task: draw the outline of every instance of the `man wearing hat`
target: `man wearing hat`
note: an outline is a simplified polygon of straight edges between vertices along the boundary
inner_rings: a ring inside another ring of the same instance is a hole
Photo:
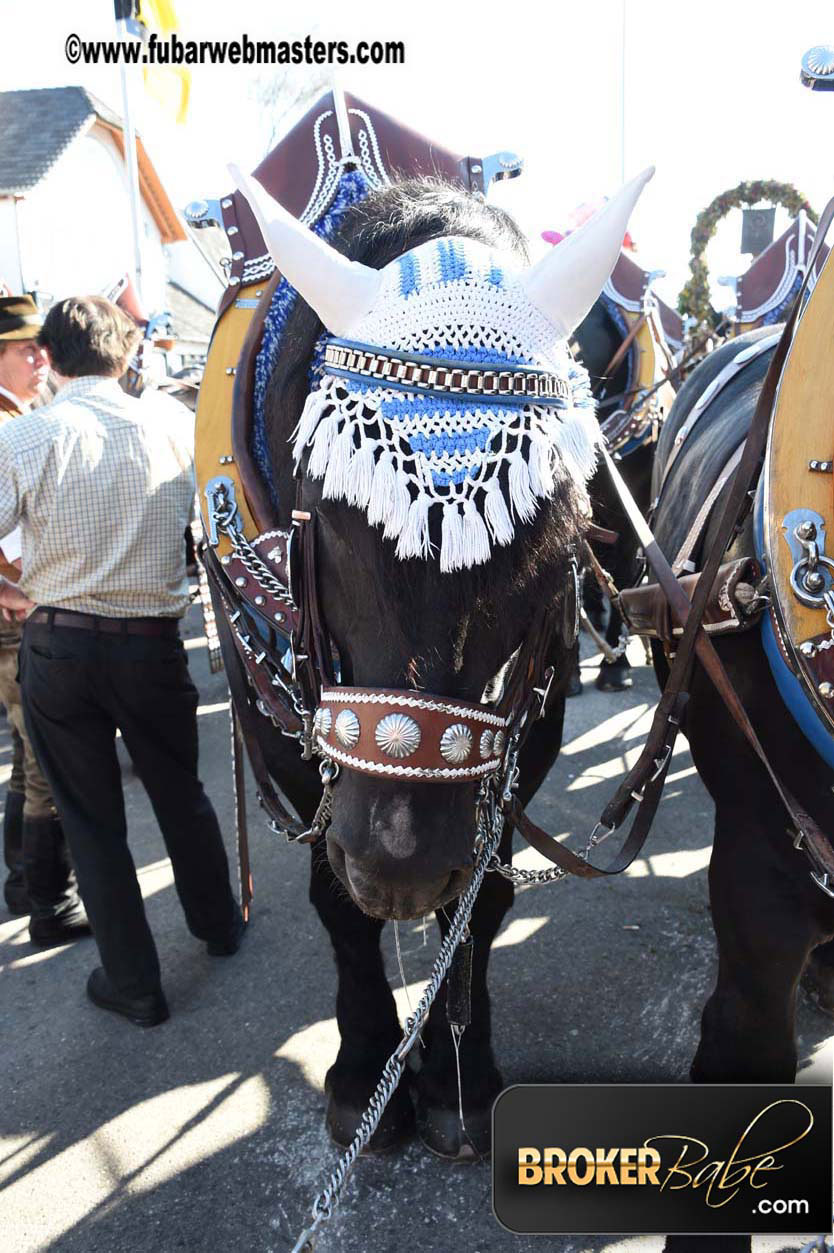
[[[52,946],[90,933],[78,893],[63,834],[49,788],[38,765],[25,729],[17,674],[21,627],[17,621],[0,621],[0,700],[5,705],[13,736],[13,763],[4,816],[4,856],[8,872],[3,895],[11,913],[30,914],[30,939],[41,946]],[[46,383],[49,367],[46,352],[36,343],[43,321],[31,296],[1,296],[0,301],[0,424],[27,413]],[[15,584],[20,576],[18,557],[20,550],[19,535],[15,532],[0,539],[0,577]]]

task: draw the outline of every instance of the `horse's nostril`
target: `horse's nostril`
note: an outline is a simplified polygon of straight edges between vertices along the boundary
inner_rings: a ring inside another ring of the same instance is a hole
[[[471,866],[443,874],[435,880],[407,881],[393,882],[382,875],[367,873],[365,868],[336,845],[329,848],[331,865],[357,905],[367,914],[377,918],[406,920],[423,917],[448,904],[463,892],[471,879]]]

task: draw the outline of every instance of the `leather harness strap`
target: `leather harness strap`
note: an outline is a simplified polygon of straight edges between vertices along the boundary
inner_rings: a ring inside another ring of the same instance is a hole
[[[603,372],[603,376],[610,376],[621,363],[637,335],[648,320],[648,315],[644,312],[637,318],[620,344]]]
[[[713,509],[723,490],[726,483],[740,463],[744,448],[743,442],[732,454],[724,466],[699,510],[674,560],[672,567],[673,572],[677,577],[688,570],[692,571],[696,568],[691,558],[706,526]]]
[[[235,810],[235,823],[237,839],[239,880],[241,885],[241,908],[244,920],[248,923],[250,907],[253,896],[253,887],[248,842],[247,838],[241,839],[241,833],[247,831],[246,784],[244,761],[244,740],[240,719],[233,699],[230,703],[230,720]]]
[[[229,606],[223,606],[222,601],[217,606],[217,621],[219,633],[224,644],[224,656],[230,693],[242,739],[245,744],[257,785],[259,799],[270,820],[276,827],[287,831],[293,838],[304,840],[306,826],[288,811],[275,789],[261,748],[258,730],[258,714],[252,707],[247,679],[247,672],[235,643],[234,631],[229,622]],[[217,578],[212,580],[214,594],[221,601],[220,582]]]
[[[588,878],[620,872],[639,854],[659,799],[687,695],[688,684],[696,654],[736,722],[767,771],[796,829],[795,847],[804,846],[812,862],[824,874],[834,877],[834,852],[821,829],[802,808],[773,770],[756,732],[702,624],[706,605],[723,557],[735,531],[750,505],[749,492],[760,471],[774,399],[812,268],[811,264],[772,358],[757,403],[741,459],[729,491],[712,546],[691,602],[676,578],[607,452],[602,453],[624,508],[683,633],[673,659],[667,683],[655,713],[650,732],[640,757],[602,813],[601,824],[610,830],[618,828],[635,799],[641,804],[627,839],[615,858],[605,867],[597,867],[571,853],[527,818],[518,802],[513,802],[508,817],[542,855],[570,872]],[[821,216],[817,240],[821,243],[834,216],[834,200]]]

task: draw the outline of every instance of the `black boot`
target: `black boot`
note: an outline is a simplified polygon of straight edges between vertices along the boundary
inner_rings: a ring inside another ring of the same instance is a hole
[[[29,935],[34,944],[45,947],[66,943],[92,933],[77,888],[77,884],[60,822],[57,817],[35,818],[23,817],[23,852],[25,884],[31,904]]]
[[[7,791],[3,824],[4,860],[9,872],[4,885],[4,897],[9,911],[16,915],[27,915],[30,911],[30,902],[25,888],[23,868],[22,833],[24,794],[18,791]]]

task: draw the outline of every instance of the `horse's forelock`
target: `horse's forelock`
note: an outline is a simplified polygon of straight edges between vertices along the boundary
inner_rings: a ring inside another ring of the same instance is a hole
[[[373,193],[347,210],[340,230],[333,241],[334,246],[353,259],[380,269],[403,253],[433,239],[445,236],[461,236],[515,254],[524,264],[529,260],[525,237],[508,213],[476,195],[436,178],[409,178]]]

